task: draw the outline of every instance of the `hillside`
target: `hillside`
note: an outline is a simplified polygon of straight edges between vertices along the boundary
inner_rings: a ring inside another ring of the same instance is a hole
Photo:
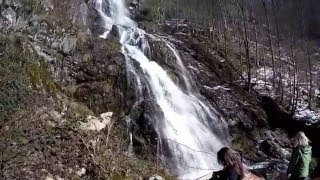
[[[121,2],[75,0],[71,1],[51,0],[42,1],[34,0],[0,0],[0,177],[8,179],[146,179],[156,174],[168,179],[192,179],[219,169],[216,160],[216,151],[223,146],[230,146],[242,153],[247,164],[268,163],[270,168],[264,168],[262,175],[276,176],[285,169],[292,150],[289,138],[298,131],[304,130],[313,143],[315,160],[319,155],[319,85],[320,72],[317,34],[308,31],[308,53],[312,59],[312,76],[308,75],[307,61],[304,53],[306,48],[298,46],[298,40],[294,41],[294,49],[285,40],[281,41],[280,54],[283,64],[276,69],[277,75],[273,77],[272,57],[269,53],[268,41],[269,29],[262,24],[259,43],[255,40],[253,31],[248,31],[247,39],[243,40],[237,28],[232,28],[232,21],[216,21],[220,24],[226,22],[223,26],[208,25],[200,15],[201,22],[181,15],[187,12],[182,5],[176,16],[164,11],[153,1],[131,1],[126,4]],[[255,22],[251,20],[246,23],[253,28]],[[257,45],[259,49],[259,56],[255,55]],[[273,78],[279,78],[274,86]],[[310,76],[312,85],[308,86]],[[310,88],[313,94],[310,100]],[[277,41],[275,34],[272,40]],[[216,4],[210,4],[218,9]],[[239,20],[234,23],[242,24]]]

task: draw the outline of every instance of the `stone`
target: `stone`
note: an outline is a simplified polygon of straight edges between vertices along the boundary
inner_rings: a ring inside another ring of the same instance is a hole
[[[100,116],[103,122],[110,122],[110,120],[113,114],[113,112],[105,112],[107,113],[102,113]]]
[[[55,111],[51,111],[48,113],[52,119],[56,122],[61,122],[63,117],[62,116],[59,112]]]
[[[81,168],[80,170],[76,172],[77,175],[81,177],[86,174],[86,169],[85,168]]]
[[[23,30],[27,28],[28,24],[28,20],[26,20],[23,16],[19,16],[16,22],[16,24],[15,29],[18,30]]]
[[[47,180],[54,180],[54,177],[50,174],[44,179]]]
[[[111,40],[118,39],[120,38],[120,36],[118,28],[116,25],[113,25],[107,37],[107,38]]]
[[[290,153],[287,149],[283,148],[273,140],[269,140],[271,139],[267,140],[266,140],[261,143],[260,142],[260,147],[268,156],[276,158],[285,159],[289,159],[290,155]]]
[[[51,44],[51,48],[57,50],[59,49],[59,43],[58,42],[54,42]]]
[[[160,107],[155,101],[151,99],[147,99],[135,106],[133,108],[129,115],[130,121],[130,128],[132,132],[133,136],[133,149],[136,154],[141,156],[145,158],[149,158],[151,156],[156,154],[157,139],[158,137],[155,127],[157,123],[161,123],[161,121],[164,117],[164,113],[162,111]],[[144,153],[148,151],[150,153]]]
[[[156,174],[156,175],[151,176],[149,179],[150,180],[163,180],[165,179],[160,176]]]
[[[53,10],[54,8],[54,6],[52,2],[50,1],[52,0],[44,0],[42,1],[41,2],[42,7],[43,6],[46,11]]]
[[[88,23],[87,21],[88,13],[88,5],[86,3],[82,3],[80,6],[80,11],[82,23],[83,26],[87,27]]]
[[[89,29],[90,29],[93,36],[97,36],[102,35],[105,31],[105,30],[101,24],[103,23],[103,19],[100,17],[99,12],[93,7],[95,6],[90,6],[88,10],[88,18],[89,20],[88,25]]]
[[[111,65],[107,67],[107,71],[109,75],[113,76],[117,75],[120,71],[120,67],[116,65]]]
[[[17,19],[17,13],[10,7],[6,9],[0,14],[4,17],[5,17],[6,21],[6,23],[5,27],[8,29],[13,28],[15,26]]]
[[[74,51],[77,44],[77,39],[73,37],[65,37],[62,42],[61,47],[61,48],[63,52],[63,53],[68,54],[72,53]]]
[[[87,122],[85,123],[80,123],[80,128],[83,130],[98,131],[98,132],[104,129],[110,123],[111,119],[113,113],[112,112],[108,112],[100,115],[100,118],[93,116],[89,115],[88,117],[87,115]]]

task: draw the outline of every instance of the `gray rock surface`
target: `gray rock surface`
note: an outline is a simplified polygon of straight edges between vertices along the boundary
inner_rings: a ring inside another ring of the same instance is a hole
[[[77,43],[77,39],[73,37],[65,37],[62,42],[61,46],[61,50],[66,54],[68,54],[72,53],[75,49]]]

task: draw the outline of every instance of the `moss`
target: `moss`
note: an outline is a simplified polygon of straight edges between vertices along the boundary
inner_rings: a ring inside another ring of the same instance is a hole
[[[56,85],[52,77],[52,75],[50,71],[48,69],[48,65],[44,62],[41,60],[38,62],[29,63],[27,69],[28,75],[30,79],[32,85],[36,88],[44,88],[44,90],[54,95],[57,91]]]
[[[115,41],[110,41],[109,45],[108,43],[109,46],[108,46],[111,51],[114,52],[118,52],[121,48],[121,44],[119,42]]]
[[[127,177],[124,175],[113,175],[112,180],[131,180],[131,178]]]
[[[232,143],[233,148],[239,151],[247,157],[254,157],[255,155],[255,149],[253,142],[244,134],[246,133],[241,132],[237,132],[236,135],[233,140]]]
[[[101,47],[105,49],[109,51],[106,53],[110,54],[118,52],[121,50],[121,45],[118,40],[117,38],[112,39],[108,39],[108,41],[105,41],[105,40],[98,37],[97,37],[93,39],[95,42],[99,42],[104,47]]]
[[[23,39],[19,36],[15,35],[1,36],[0,34],[0,96],[0,113],[1,119],[6,119],[9,115],[13,113],[19,109],[24,107],[27,102],[28,97],[32,94],[28,84],[28,80],[24,74],[24,67],[25,61],[21,57],[21,52],[23,52]]]
[[[23,79],[19,79],[12,81],[2,84],[1,82],[0,91],[0,117],[5,118],[20,108],[24,107],[25,106],[27,102],[26,101],[29,95],[31,95],[31,90],[24,81]]]
[[[71,110],[76,114],[83,116],[92,115],[94,115],[94,113],[84,104],[71,102],[69,105]]]
[[[37,87],[38,90],[44,90],[54,95],[57,90],[56,86],[51,73],[48,68],[48,66],[43,59],[39,57],[30,45],[27,40],[20,34],[13,33],[6,36],[0,34],[0,76],[0,110],[1,118],[5,118],[19,109],[24,107],[27,102],[28,98],[30,98],[32,94],[32,87]]]

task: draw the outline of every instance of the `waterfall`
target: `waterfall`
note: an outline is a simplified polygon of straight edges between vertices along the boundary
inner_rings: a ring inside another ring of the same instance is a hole
[[[125,56],[127,65],[128,72],[136,79],[137,96],[140,97],[139,101],[143,100],[144,91],[149,90],[150,98],[154,99],[164,114],[164,119],[154,124],[156,130],[161,140],[161,144],[165,144],[166,148],[170,151],[170,156],[165,157],[161,157],[163,162],[182,179],[195,179],[216,169],[220,168],[216,160],[216,152],[221,148],[227,144],[227,133],[225,133],[226,124],[219,117],[219,115],[215,109],[209,105],[201,95],[192,93],[191,80],[180,56],[174,45],[161,37],[156,38],[164,43],[176,58],[177,64],[181,69],[183,78],[187,87],[186,92],[176,85],[164,69],[156,62],[150,60],[150,47],[147,37],[154,38],[157,36],[149,35],[137,27],[136,23],[130,19],[129,13],[125,6],[124,0],[110,0],[106,1],[100,0],[96,0],[96,9],[103,18],[106,31],[101,37],[106,38],[111,28],[110,22],[118,27],[122,48],[122,52]],[[133,65],[134,60],[139,63],[140,68]],[[147,89],[143,87],[146,83]],[[102,7],[108,6],[107,9]]]

